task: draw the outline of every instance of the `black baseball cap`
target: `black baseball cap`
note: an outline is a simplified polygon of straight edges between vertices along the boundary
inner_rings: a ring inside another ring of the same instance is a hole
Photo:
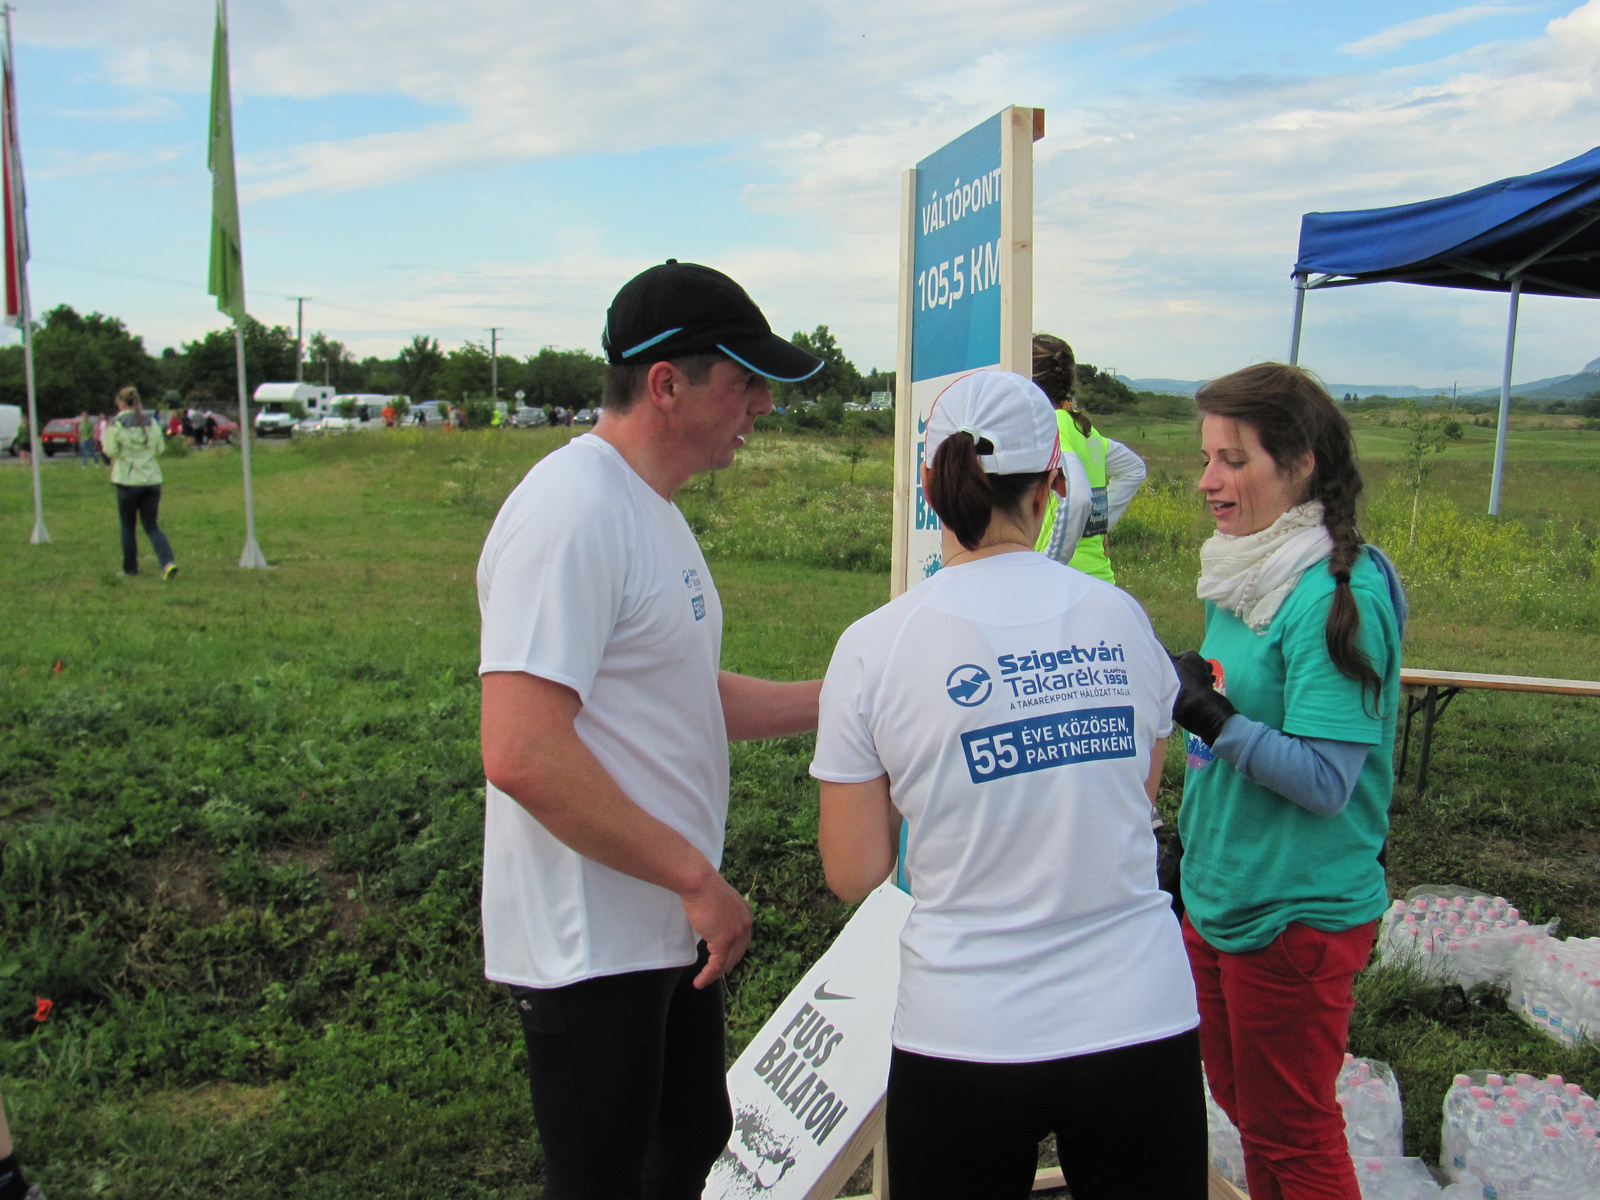
[[[725,274],[705,266],[671,260],[643,271],[622,287],[609,307],[602,342],[607,362],[614,365],[655,362],[695,354],[719,352],[772,380],[795,382],[811,377],[823,367],[824,362],[773,333],[764,315],[742,287]]]

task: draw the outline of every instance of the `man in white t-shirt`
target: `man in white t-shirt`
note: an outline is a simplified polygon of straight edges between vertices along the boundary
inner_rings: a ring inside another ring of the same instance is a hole
[[[546,1200],[574,1197],[697,1197],[732,1128],[726,1087],[721,977],[744,953],[752,929],[749,905],[719,874],[728,799],[728,743],[814,729],[820,681],[774,683],[719,670],[723,611],[709,569],[672,495],[695,473],[727,467],[771,402],[768,381],[809,378],[822,362],[776,336],[744,289],[719,271],[670,259],[625,284],[606,315],[604,408],[594,430],[542,459],[507,499],[485,543],[479,567],[484,764],[488,781],[483,896],[486,975],[511,987],[527,1043],[533,1103],[544,1155]]]

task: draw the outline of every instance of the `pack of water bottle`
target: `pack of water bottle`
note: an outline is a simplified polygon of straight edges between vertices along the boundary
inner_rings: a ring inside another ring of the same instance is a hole
[[[1525,946],[1539,945],[1548,940],[1553,924],[1531,925],[1507,899],[1451,887],[1427,886],[1412,889],[1404,899],[1394,901],[1382,921],[1378,937],[1379,963],[1403,962],[1441,980],[1469,988],[1486,980],[1509,987],[1517,957]]]
[[[1336,1099],[1344,1111],[1347,1138],[1352,1158],[1360,1165],[1368,1158],[1397,1158],[1403,1155],[1403,1109],[1399,1086],[1392,1069],[1386,1062],[1347,1055],[1336,1086]]]
[[[1557,1074],[1540,1079],[1530,1075],[1475,1071],[1456,1075],[1444,1101],[1440,1164],[1453,1182],[1445,1196],[1487,1200],[1593,1200],[1600,1197],[1600,1141],[1595,1100],[1575,1084],[1568,1084]]]
[[[1527,941],[1516,952],[1508,985],[1508,1004],[1533,1026],[1569,1046],[1585,1040],[1600,1040],[1600,939],[1568,939],[1547,938]]]
[[[1241,1189],[1247,1188],[1241,1139],[1238,1130],[1214,1099],[1207,1082],[1205,1092],[1208,1118],[1209,1150],[1210,1161],[1220,1174]]]
[[[1438,1190],[1421,1159],[1403,1159],[1403,1109],[1398,1083],[1389,1064],[1347,1054],[1336,1085],[1336,1097],[1344,1113],[1348,1145],[1361,1183],[1364,1200],[1415,1200],[1438,1195]],[[1211,1163],[1239,1188],[1247,1187],[1240,1134],[1206,1088]]]

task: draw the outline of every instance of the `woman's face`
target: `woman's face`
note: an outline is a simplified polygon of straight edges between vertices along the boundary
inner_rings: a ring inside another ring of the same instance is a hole
[[[1253,426],[1232,418],[1209,414],[1202,423],[1202,456],[1205,466],[1198,485],[1221,534],[1240,536],[1261,532],[1305,498],[1304,490],[1315,461],[1309,452],[1289,471],[1281,471],[1271,455],[1264,449]]]

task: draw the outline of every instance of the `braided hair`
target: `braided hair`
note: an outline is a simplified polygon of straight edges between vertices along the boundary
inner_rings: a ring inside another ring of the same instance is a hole
[[[1082,434],[1087,438],[1092,428],[1091,418],[1076,401],[1077,389],[1076,362],[1072,348],[1061,338],[1047,334],[1034,334],[1032,341],[1032,378],[1056,407],[1066,409]]]
[[[1282,473],[1311,453],[1314,463],[1304,500],[1320,500],[1323,506],[1323,523],[1334,545],[1326,567],[1337,583],[1324,630],[1329,657],[1342,675],[1377,693],[1382,683],[1366,652],[1359,645],[1360,616],[1349,580],[1364,540],[1356,527],[1356,502],[1364,487],[1355,460],[1354,438],[1347,420],[1319,380],[1301,367],[1269,362],[1248,367],[1204,384],[1195,395],[1201,414],[1231,418],[1249,425]]]

